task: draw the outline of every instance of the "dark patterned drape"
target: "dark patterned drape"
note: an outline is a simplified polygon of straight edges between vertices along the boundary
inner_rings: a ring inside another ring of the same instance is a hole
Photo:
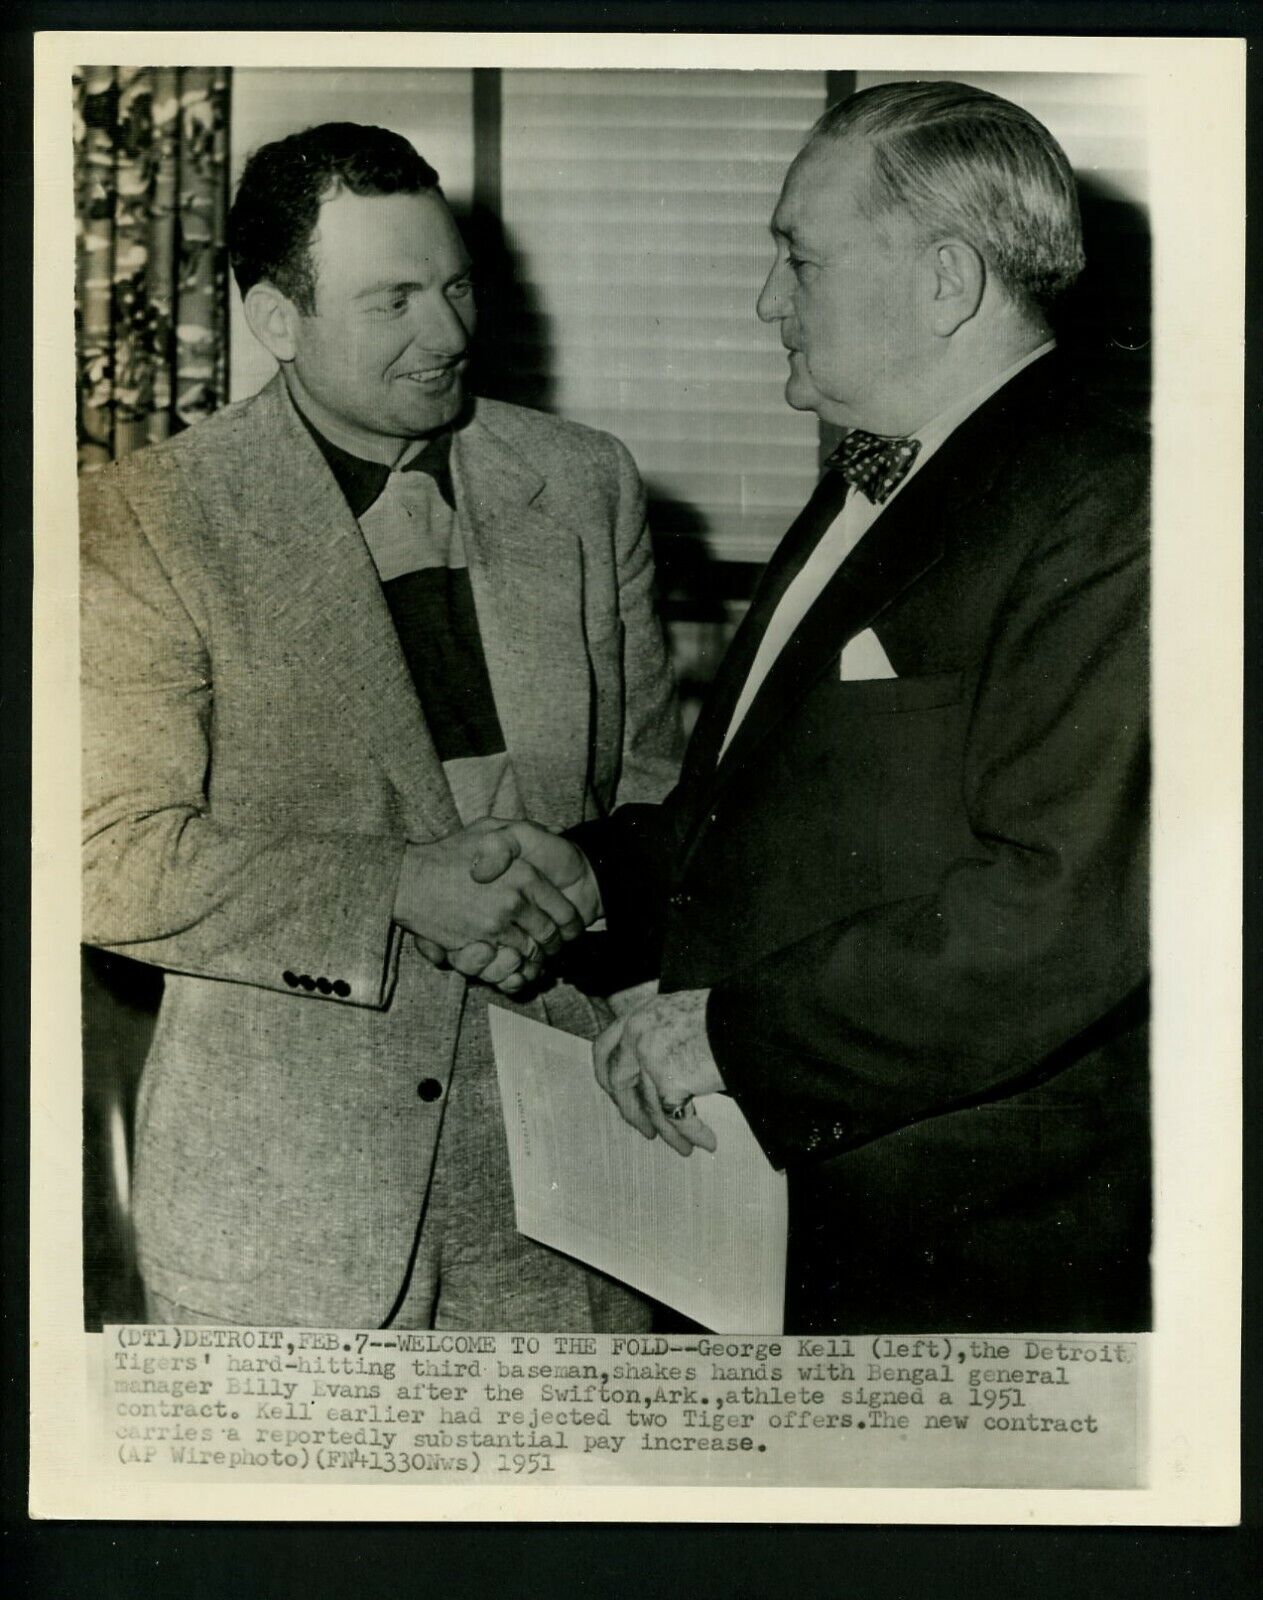
[[[79,438],[80,466],[97,465],[164,438],[217,408],[227,395],[227,256],[224,236],[228,185],[228,68],[83,67],[74,77],[77,243]]]
[[[78,439],[80,468],[98,466],[167,437],[220,406],[227,398],[227,257],[224,235],[228,196],[228,69],[84,67],[74,77],[77,274]],[[87,951],[83,969],[84,1115],[84,1309],[87,1328],[144,1315],[131,1231],[128,1150],[135,1094],[161,991],[161,973],[104,951]]]

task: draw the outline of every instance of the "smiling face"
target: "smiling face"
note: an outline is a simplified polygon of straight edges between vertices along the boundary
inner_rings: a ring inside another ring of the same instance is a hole
[[[438,192],[360,196],[344,189],[322,205],[311,245],[316,287],[314,315],[306,315],[286,301],[287,376],[300,404],[317,426],[325,425],[337,442],[374,458],[396,454],[398,445],[450,424],[463,403],[463,377],[475,316],[470,260],[446,203]]]
[[[814,411],[828,423],[899,435],[924,420],[906,412],[929,355],[924,314],[925,267],[910,217],[897,213],[874,220],[862,211],[869,180],[869,153],[862,141],[820,141],[804,148],[789,170],[771,224],[777,257],[757,302],[761,320],[778,323],[791,362],[785,398],[794,409]]]

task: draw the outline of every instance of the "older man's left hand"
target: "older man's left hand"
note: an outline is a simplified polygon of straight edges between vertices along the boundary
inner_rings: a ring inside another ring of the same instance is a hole
[[[597,1080],[613,1100],[623,1118],[648,1139],[661,1136],[676,1152],[687,1157],[697,1145],[713,1152],[717,1143],[714,1134],[691,1107],[678,1121],[669,1117],[663,1108],[691,1101],[693,1096],[723,1091],[724,1085],[706,1036],[705,1015],[709,990],[689,990],[651,998],[619,1018],[596,1039],[593,1049]]]

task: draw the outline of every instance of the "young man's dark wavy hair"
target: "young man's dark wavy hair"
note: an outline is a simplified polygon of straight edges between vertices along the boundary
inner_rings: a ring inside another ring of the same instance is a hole
[[[321,205],[345,188],[358,195],[414,194],[439,189],[439,175],[402,136],[379,127],[340,122],[319,125],[259,147],[247,161],[228,220],[228,245],[232,269],[243,297],[256,282],[268,281],[289,298],[305,316],[315,312],[315,270],[310,247]]]

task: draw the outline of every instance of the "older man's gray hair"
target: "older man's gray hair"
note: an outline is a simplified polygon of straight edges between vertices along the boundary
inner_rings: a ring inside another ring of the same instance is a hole
[[[854,137],[865,141],[873,153],[869,206],[874,219],[901,207],[915,219],[927,242],[937,236],[957,236],[973,246],[1014,299],[1041,313],[1073,284],[1085,265],[1075,176],[1063,151],[1047,129],[1025,109],[987,91],[951,81],[896,82],[865,89],[830,108],[813,127],[807,146]]]

